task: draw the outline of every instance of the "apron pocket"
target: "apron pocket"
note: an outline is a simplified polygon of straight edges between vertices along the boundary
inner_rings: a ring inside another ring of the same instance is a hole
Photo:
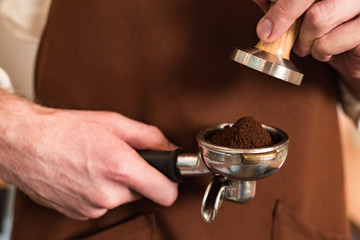
[[[336,233],[326,231],[322,231],[316,228],[310,223],[301,218],[291,209],[282,203],[279,200],[276,204],[272,229],[272,240],[327,240],[348,240],[347,236]]]

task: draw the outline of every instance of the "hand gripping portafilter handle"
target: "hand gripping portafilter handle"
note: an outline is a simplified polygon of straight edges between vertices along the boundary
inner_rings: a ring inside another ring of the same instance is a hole
[[[174,182],[179,183],[183,182],[185,177],[181,175],[180,171],[177,166],[177,162],[178,156],[181,151],[182,150],[178,149],[174,151],[163,151],[143,150],[139,150],[138,152],[141,157],[142,157],[152,166],[168,177],[168,178]]]

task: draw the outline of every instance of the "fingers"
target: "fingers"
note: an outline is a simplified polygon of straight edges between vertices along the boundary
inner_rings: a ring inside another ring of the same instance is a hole
[[[31,190],[27,192],[27,194],[32,200],[41,205],[45,207],[53,209],[61,213],[70,218],[78,220],[86,220],[90,218],[97,218],[103,216],[107,211],[107,209],[101,208],[99,208],[87,207],[85,211],[84,206],[84,204],[73,204],[72,200],[67,201],[68,205],[67,206],[63,206],[56,201],[53,201],[47,198],[45,198],[41,196],[37,193]]]
[[[265,15],[259,22],[257,28],[257,33],[260,39],[265,42],[271,42],[277,39],[284,34],[299,17],[310,7],[314,0],[301,0],[303,1],[295,0],[278,0],[269,10]]]
[[[131,146],[136,149],[145,149],[166,150],[172,150],[176,148],[164,135],[159,128],[151,125],[147,125],[142,123],[136,122],[133,129],[127,129],[125,133],[124,140]]]
[[[175,149],[176,147],[168,141],[162,132],[156,127],[139,122],[128,118],[120,114],[112,112],[93,112],[89,111],[87,117],[99,122],[111,129],[118,138],[115,138],[105,144],[105,138],[100,146],[102,151],[107,153],[104,161],[108,164],[105,166],[102,162],[96,162],[96,169],[101,168],[105,177],[112,180],[120,186],[122,184],[143,196],[150,199],[159,204],[166,206],[171,205],[177,197],[177,185],[170,180],[164,175],[147,163],[134,149],[147,149],[166,150]],[[109,202],[108,207],[123,204],[124,195],[115,197],[108,196]],[[130,202],[133,199],[130,195],[129,199]]]
[[[340,25],[331,31],[320,38],[314,41],[314,43],[311,49],[311,55],[317,60],[326,62],[332,60],[334,56],[351,50],[355,48],[360,45],[360,33],[359,29],[360,23],[360,16],[352,21],[348,22],[344,24]]]
[[[88,118],[95,119],[111,129],[118,138],[111,139],[110,143],[103,140],[101,145],[98,145],[102,152],[108,153],[104,159],[107,164],[105,166],[102,161],[96,161],[92,167],[97,169],[101,167],[104,176],[119,184],[123,184],[143,196],[150,199],[159,204],[166,206],[171,205],[177,197],[177,185],[170,180],[164,175],[147,163],[134,149],[144,149],[171,150],[178,148],[170,143],[159,129],[156,127],[132,120],[122,115],[111,112],[88,112]],[[114,205],[122,203],[114,201]]]
[[[156,127],[132,120],[119,114],[113,115],[113,123],[116,128],[116,132],[127,144],[120,142],[122,146],[116,150],[118,154],[113,156],[121,163],[116,170],[111,174],[116,182],[123,183],[131,189],[137,192],[141,195],[163,206],[170,206],[177,199],[177,185],[170,180],[164,175],[144,161],[132,147],[136,149],[172,150],[178,147],[170,143],[159,129]]]
[[[62,195],[56,193],[56,198],[53,198],[55,194],[43,196],[37,192],[33,191],[32,189],[26,188],[28,196],[37,203],[45,207],[54,209],[70,218],[78,220],[96,219],[107,213],[107,211],[129,202],[132,202],[141,198],[141,196],[130,189],[125,185],[107,181],[101,181],[100,186],[93,187],[89,187],[83,192],[80,191],[71,195],[62,191]]]
[[[98,218],[111,209],[144,196],[161,205],[168,206],[172,204],[177,197],[177,184],[173,183],[164,175],[146,163],[128,143],[138,148],[144,148],[169,149],[170,143],[157,128],[131,120],[116,113],[68,110],[57,110],[50,114],[45,114],[36,119],[36,127],[41,126],[41,130],[36,134],[32,134],[32,143],[38,143],[30,158],[19,159],[16,163],[22,166],[14,175],[14,183],[34,200],[43,205],[56,210],[71,218],[83,220],[90,218]],[[24,145],[16,146],[17,150]]]
[[[131,146],[136,149],[140,149],[169,150],[173,150],[177,148],[174,144],[171,143],[157,127],[139,122],[128,118],[120,114],[108,112],[98,112],[101,121],[106,121],[108,126],[111,126],[114,131],[114,133]]]
[[[113,167],[107,175],[116,182],[125,184],[126,185],[133,190],[159,204],[165,206],[170,206],[176,200],[178,192],[177,191],[177,185],[170,180],[164,175],[148,164],[131,148],[125,144],[124,144],[114,156],[118,160],[119,164]]]
[[[98,191],[87,195],[86,203],[91,203],[92,208],[105,209],[109,209],[107,210],[113,209],[117,207],[126,203],[133,202],[143,197],[141,195],[128,188],[128,186],[120,182],[110,181],[107,178],[103,181],[99,182],[100,184],[94,188]]]
[[[305,56],[311,53],[311,49],[313,44],[315,40],[322,37],[331,31],[338,26],[348,21],[358,15],[360,10],[360,6],[357,1],[344,0],[340,1],[336,0],[325,0],[314,3],[307,11],[304,17],[299,34],[296,44],[294,46],[294,51],[300,56]]]

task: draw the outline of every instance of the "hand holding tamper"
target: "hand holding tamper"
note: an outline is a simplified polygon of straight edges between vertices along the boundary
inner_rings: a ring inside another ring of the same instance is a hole
[[[233,52],[230,55],[230,59],[251,68],[272,76],[285,81],[292,83],[296,85],[300,85],[303,77],[303,75],[299,69],[290,61],[290,52],[298,34],[301,21],[297,19],[287,32],[278,39],[270,43],[266,43],[260,40],[258,44],[250,48],[234,48]],[[270,0],[273,4],[278,0]]]

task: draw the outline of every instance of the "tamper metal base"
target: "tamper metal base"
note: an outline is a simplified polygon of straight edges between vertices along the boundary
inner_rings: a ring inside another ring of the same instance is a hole
[[[259,49],[255,47],[251,48],[245,49],[234,48],[229,58],[239,63],[259,71],[277,78],[294,84],[296,85],[300,85],[303,77],[304,76],[301,72],[292,62],[281,57]]]

